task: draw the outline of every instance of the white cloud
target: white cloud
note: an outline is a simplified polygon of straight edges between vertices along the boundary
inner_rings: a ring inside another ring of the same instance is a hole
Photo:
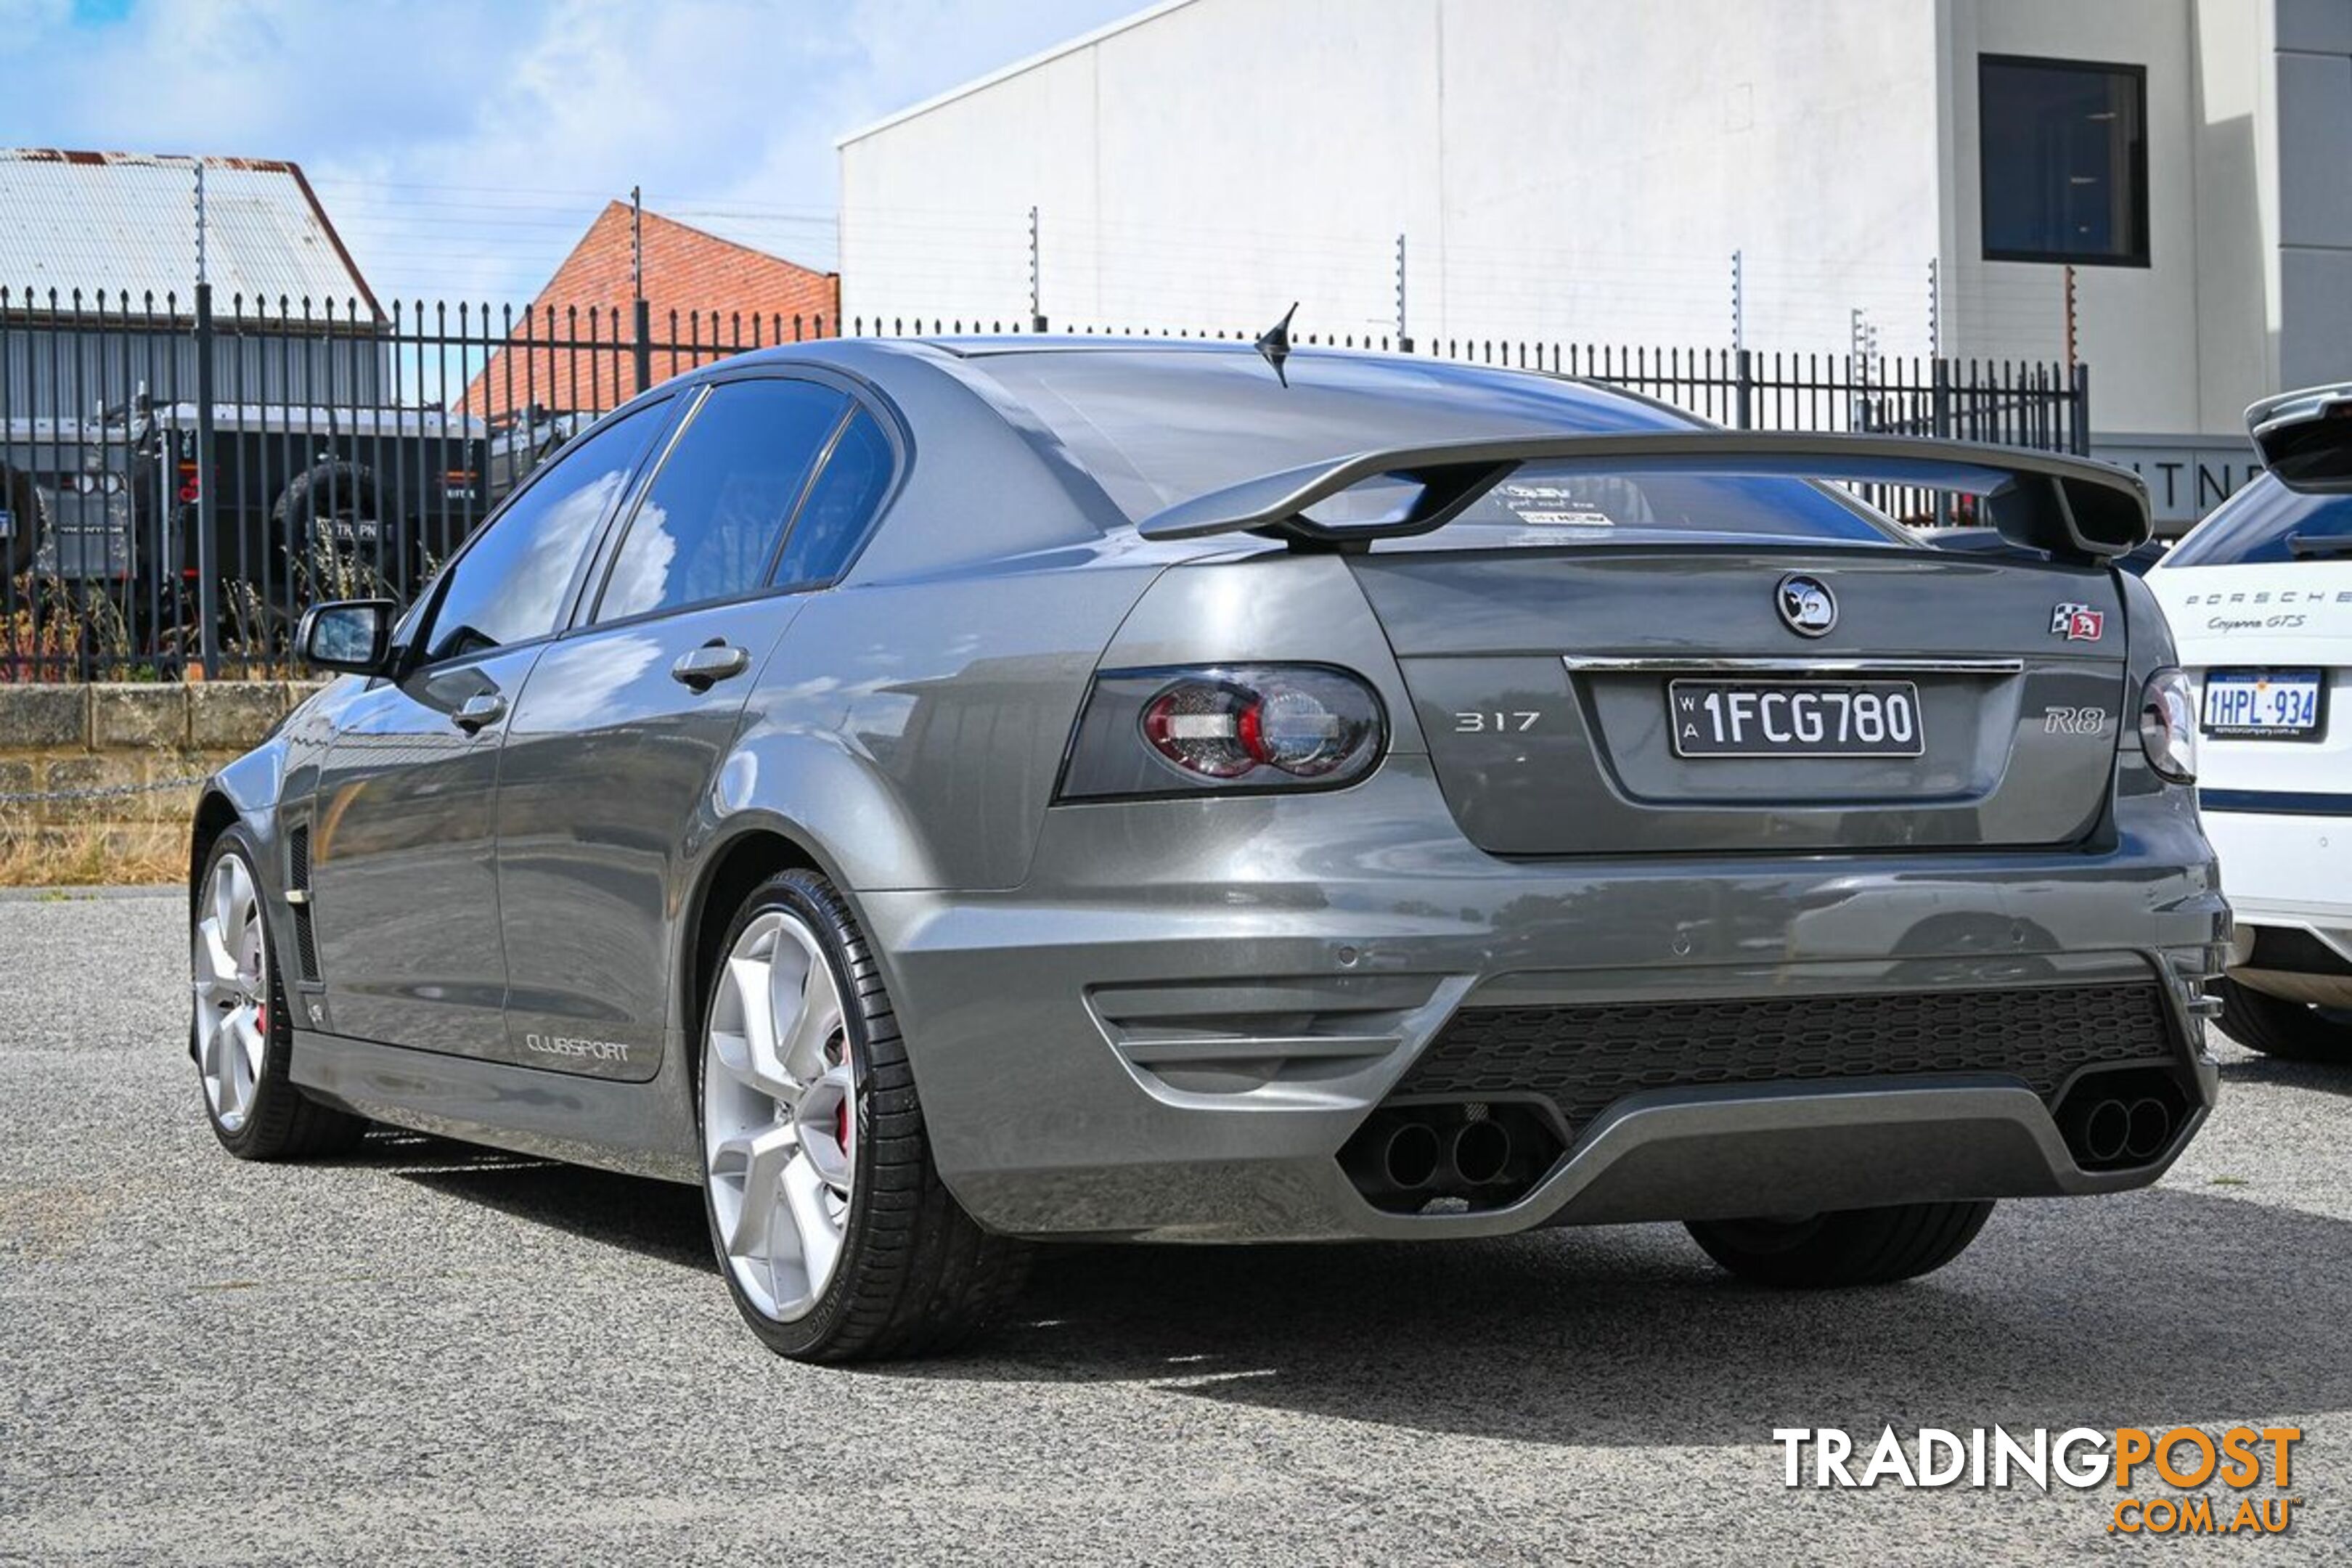
[[[435,0],[394,6],[306,0],[140,0],[120,22],[76,25],[64,0],[0,0],[0,37],[16,48],[0,107],[0,140],[14,143],[290,158],[303,164],[363,270],[383,296],[523,300],[538,286],[603,203],[642,184],[648,206],[812,264],[832,265],[836,134],[1125,13],[1140,0],[537,0],[495,5]]]

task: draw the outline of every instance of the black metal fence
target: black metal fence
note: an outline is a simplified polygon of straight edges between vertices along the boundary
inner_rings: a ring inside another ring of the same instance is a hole
[[[656,382],[739,352],[822,337],[982,335],[1042,331],[1038,320],[797,317],[632,309],[495,310],[474,304],[269,302],[91,296],[0,289],[0,681],[289,674],[286,642],[302,606],[322,597],[412,594],[514,485],[577,428]],[[2077,453],[2087,447],[2085,373],[2055,364],[1451,340],[1399,345],[1379,336],[1301,334],[1300,342],[1540,370],[1622,387],[1736,427],[1925,433]],[[1249,332],[1121,331],[1119,335],[1248,338]]]

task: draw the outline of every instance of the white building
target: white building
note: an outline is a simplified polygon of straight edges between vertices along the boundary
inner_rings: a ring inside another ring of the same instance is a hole
[[[1335,337],[1607,342],[1848,353],[1860,336],[1881,353],[2057,360],[2066,353],[2071,262],[2074,353],[2089,367],[2098,449],[2140,462],[2167,516],[2192,516],[2243,476],[2242,407],[2271,390],[2352,375],[2352,0],[1173,0],[851,134],[842,141],[841,257],[845,316],[1025,320],[1032,299],[1055,328],[1257,329],[1301,300],[1298,330]]]

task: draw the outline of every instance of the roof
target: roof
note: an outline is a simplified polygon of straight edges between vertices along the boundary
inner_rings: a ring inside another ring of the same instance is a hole
[[[1083,49],[1188,5],[1194,0],[1160,0],[1150,6],[956,87],[838,137],[834,145],[840,148],[1047,63]]]
[[[196,282],[195,170],[205,169],[207,271],[216,300],[359,302],[375,315],[377,304],[297,164],[276,160],[0,148],[0,287],[36,293],[128,294],[134,300],[176,293],[184,310]]]

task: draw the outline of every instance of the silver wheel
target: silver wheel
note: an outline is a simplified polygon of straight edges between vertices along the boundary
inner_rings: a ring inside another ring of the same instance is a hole
[[[241,1130],[252,1110],[267,1056],[268,972],[262,912],[250,870],[240,854],[223,854],[207,878],[195,910],[192,943],[193,1032],[202,1082],[213,1117],[228,1133]]]
[[[769,910],[751,920],[737,938],[718,974],[703,1053],[702,1116],[706,1171],[716,1228],[730,1273],[744,1296],[761,1315],[783,1323],[803,1317],[822,1296],[841,1258],[855,1180],[856,1124],[856,1088],[839,985],[816,933],[789,912]]]

